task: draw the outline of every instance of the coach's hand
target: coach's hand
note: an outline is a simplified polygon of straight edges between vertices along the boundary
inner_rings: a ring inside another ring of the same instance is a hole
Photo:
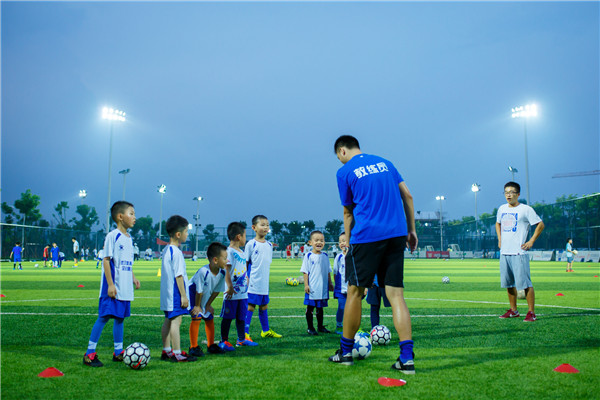
[[[528,250],[532,248],[533,244],[533,243],[531,240],[526,242],[520,247],[524,250]]]
[[[417,235],[415,231],[410,231],[412,232],[408,232],[407,239],[407,245],[411,253],[417,248],[418,243],[418,239]]]

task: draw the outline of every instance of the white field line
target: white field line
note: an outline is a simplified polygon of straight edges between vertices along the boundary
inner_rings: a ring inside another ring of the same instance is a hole
[[[476,300],[442,299],[420,298],[405,298],[406,300],[429,301],[452,302],[472,303],[479,304],[491,304],[506,305],[506,302],[499,302]],[[99,298],[95,297],[93,298],[78,298],[56,299],[37,299],[15,300],[2,300],[0,304],[13,303],[35,302],[58,301],[69,301],[96,300]],[[540,307],[557,308],[578,310],[591,311],[600,311],[600,308],[593,308],[577,307],[554,305],[548,305],[536,304],[536,307]],[[300,300],[305,298],[303,297],[291,296],[289,297],[270,297],[270,299],[295,299]],[[159,297],[136,297],[136,299],[159,299]]]

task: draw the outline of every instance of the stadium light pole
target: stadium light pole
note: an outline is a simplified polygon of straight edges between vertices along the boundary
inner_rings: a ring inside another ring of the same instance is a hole
[[[83,200],[87,197],[87,193],[85,189],[81,190],[80,190],[78,195],[82,201],[82,205],[83,204]]]
[[[515,179],[515,173],[518,173],[518,169],[514,167],[510,166],[508,168],[509,172],[511,172],[512,176],[512,180],[514,183]]]
[[[131,170],[128,168],[120,171],[118,173],[123,175],[123,193],[122,200],[125,200],[126,181],[126,176]]]
[[[199,218],[200,202],[204,200],[204,198],[200,196],[198,196],[193,198],[194,201],[197,201],[197,211],[195,216],[196,224],[196,245],[195,252],[198,252],[198,245],[199,225]]]
[[[446,199],[446,197],[442,195],[443,196],[436,196],[436,200],[439,200],[440,204],[440,259],[442,256],[441,252],[443,251],[443,226],[442,201]]]
[[[476,240],[476,248],[478,251],[479,245],[479,239],[478,222],[478,218],[477,199],[477,195],[480,190],[481,185],[477,183],[473,183],[471,187],[472,192],[474,192],[475,196],[475,220]]]
[[[109,153],[108,176],[108,188],[107,199],[106,222],[106,233],[108,234],[110,230],[110,217],[111,199],[110,201],[111,193],[111,180],[112,158],[113,131],[114,125],[114,121],[126,122],[126,114],[123,110],[118,110],[108,107],[104,107],[102,110],[102,118],[110,121],[110,136]]]
[[[164,184],[160,184],[162,185],[159,185],[157,190],[160,194],[160,208],[159,221],[159,225],[158,238],[161,239],[162,225],[162,212],[163,200],[163,196],[166,192],[166,187]],[[159,253],[160,251],[160,244],[158,244]]]
[[[529,175],[528,158],[527,135],[527,119],[530,117],[536,117],[538,113],[537,110],[537,106],[534,104],[528,104],[528,105],[512,108],[512,118],[522,118],[524,122],[524,132],[525,154],[525,165],[526,173],[527,193],[526,191],[527,199],[527,204],[531,206],[530,197],[530,186]]]

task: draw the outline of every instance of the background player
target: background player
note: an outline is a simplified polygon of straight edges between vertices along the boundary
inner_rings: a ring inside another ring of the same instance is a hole
[[[73,268],[77,267],[80,257],[80,250],[79,243],[76,239],[75,237],[72,238],[73,246],[74,260],[74,264]]]
[[[17,269],[16,268],[17,262],[19,265],[19,270],[22,270],[22,251],[23,249],[20,242],[16,242],[9,256],[9,258],[13,258],[13,270]]]
[[[190,345],[189,354],[198,357],[203,356],[202,350],[198,343],[198,338],[200,321],[204,319],[207,342],[207,352],[215,354],[224,353],[224,350],[214,343],[215,330],[214,327],[214,311],[212,304],[220,292],[224,292],[225,288],[225,269],[227,265],[227,247],[222,244],[217,242],[212,242],[207,249],[207,257],[210,263],[202,267],[197,271],[190,281],[189,293],[194,306],[191,311],[192,321],[189,331],[190,339]]]
[[[331,280],[331,268],[328,255],[322,251],[325,241],[323,233],[319,231],[313,231],[310,236],[309,242],[312,247],[312,251],[307,252],[304,257],[301,271],[304,277],[305,293],[304,305],[307,305],[306,318],[308,327],[307,331],[309,335],[317,335],[318,332],[325,333],[331,333],[325,327],[323,323],[323,308],[328,306],[329,292],[333,287]],[[319,324],[316,331],[313,322],[313,312],[316,307],[317,323]]]
[[[99,309],[99,315],[92,329],[87,350],[83,358],[83,364],[93,367],[102,367],[103,363],[98,358],[96,352],[96,346],[105,325],[110,318],[114,319],[113,335],[114,341],[113,362],[123,362],[123,349],[124,319],[129,316],[131,303],[134,299],[134,288],[139,289],[140,283],[135,277],[132,270],[133,258],[132,240],[126,230],[134,226],[136,219],[133,204],[125,201],[117,201],[111,208],[112,219],[116,222],[117,228],[109,233],[105,239],[103,251],[104,256],[100,290]]]
[[[256,237],[248,242],[245,247],[245,252],[247,260],[249,281],[248,294],[248,308],[245,320],[245,327],[246,339],[252,341],[249,333],[252,317],[257,304],[259,307],[259,320],[262,328],[261,337],[281,338],[283,336],[270,329],[268,318],[269,288],[270,266],[272,261],[273,247],[272,243],[266,240],[266,236],[269,231],[269,220],[263,215],[257,215],[252,220],[252,229],[256,232]]]
[[[197,358],[181,351],[180,328],[182,320],[182,315],[188,314],[190,309],[189,302],[187,295],[189,286],[184,257],[179,246],[187,240],[188,234],[188,220],[178,215],[173,215],[166,222],[166,230],[170,238],[170,244],[164,248],[162,255],[160,303],[161,310],[165,313],[165,317],[161,331],[163,350],[161,357],[162,361],[169,359],[173,362],[187,362],[196,361]]]
[[[52,267],[54,268],[58,268],[60,267],[59,262],[60,254],[60,250],[55,241],[54,243],[53,241],[51,251]]]
[[[574,272],[572,268],[572,264],[574,260],[574,255],[572,246],[573,242],[572,238],[568,237],[570,238],[567,238],[566,246],[565,250],[567,258],[567,265],[566,272]]]
[[[334,277],[334,296],[338,301],[338,309],[336,313],[336,334],[343,334],[343,318],[347,294],[347,287],[348,283],[346,277],[345,257],[348,248],[345,233],[342,233],[339,237],[339,247],[342,251],[334,257],[334,263],[333,271]]]

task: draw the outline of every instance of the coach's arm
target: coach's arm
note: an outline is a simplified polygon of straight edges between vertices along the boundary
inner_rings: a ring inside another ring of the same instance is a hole
[[[351,230],[354,224],[354,218],[353,211],[354,205],[349,205],[351,206],[343,206],[343,219],[344,227],[347,243],[350,243],[350,236]]]
[[[404,210],[406,218],[408,232],[407,233],[407,244],[411,252],[411,253],[417,248],[418,242],[416,231],[414,213],[414,209],[413,198],[408,188],[404,182],[400,182],[399,187],[403,203]]]

